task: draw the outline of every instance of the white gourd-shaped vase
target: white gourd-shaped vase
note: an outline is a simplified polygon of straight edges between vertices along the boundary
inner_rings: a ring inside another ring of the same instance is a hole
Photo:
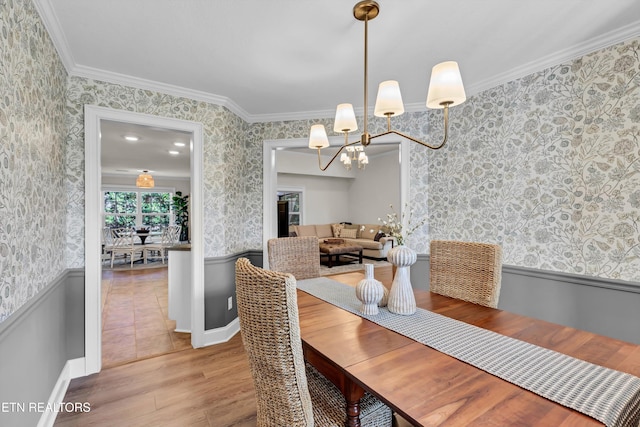
[[[415,263],[417,259],[417,255],[415,251],[405,246],[400,245],[393,248],[389,251],[387,257],[388,261],[397,267],[396,273],[394,277],[389,295],[387,307],[390,312],[402,315],[410,315],[415,313],[416,309],[416,303],[414,294],[410,280],[409,267]]]
[[[365,264],[365,278],[360,281],[356,286],[356,296],[362,303],[360,308],[360,312],[367,315],[374,315],[378,314],[378,304],[384,294],[382,283],[374,278],[374,264]]]

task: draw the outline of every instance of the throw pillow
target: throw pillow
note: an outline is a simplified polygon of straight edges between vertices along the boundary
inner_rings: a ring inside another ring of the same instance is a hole
[[[337,224],[337,223],[331,225],[334,238],[335,237],[341,237],[341,231],[343,230],[344,226],[343,224]]]
[[[354,228],[352,229],[348,229],[346,228],[342,230],[340,234],[340,237],[345,238],[356,238],[357,231],[358,230]]]
[[[289,237],[297,237],[297,233],[295,231],[291,231],[289,234]]]
[[[374,240],[375,241],[379,241],[381,238],[385,236],[385,234],[381,232],[379,232],[375,235]]]
[[[360,226],[356,224],[345,224],[343,230],[346,229],[354,229],[356,230],[356,234],[355,238],[358,238],[359,230]]]
[[[365,224],[367,225],[362,225],[360,235],[359,237],[365,239],[374,240],[374,239],[380,228],[379,226],[374,226],[370,224]]]

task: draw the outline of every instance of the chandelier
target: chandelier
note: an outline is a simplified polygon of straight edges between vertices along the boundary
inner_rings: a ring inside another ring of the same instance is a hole
[[[153,177],[149,174],[147,173],[150,171],[145,170],[137,177],[136,182],[136,186],[140,188],[153,188],[155,184],[154,181]]]
[[[345,150],[348,152],[342,152],[340,159],[344,166],[347,170],[351,170],[352,162],[356,162],[359,169],[364,169],[368,161],[368,157],[364,151],[363,147],[359,145],[354,146],[346,146]]]
[[[364,0],[357,3],[353,9],[353,14],[356,19],[364,22],[364,129],[359,140],[352,142],[348,142],[348,134],[358,129],[352,104],[341,104],[337,106],[333,129],[337,133],[344,133],[345,142],[331,159],[328,164],[322,167],[321,150],[329,146],[326,130],[322,124],[311,125],[309,140],[309,148],[317,150],[319,168],[324,172],[342,152],[340,159],[349,170],[352,162],[358,159],[358,167],[362,168],[369,162],[364,150],[374,139],[385,135],[394,134],[434,150],[442,148],[448,140],[448,119],[449,107],[464,103],[466,97],[457,62],[451,61],[443,62],[433,67],[427,96],[426,107],[434,109],[443,109],[444,123],[444,137],[438,145],[429,144],[398,131],[391,129],[391,117],[405,113],[398,82],[390,80],[380,83],[374,110],[374,116],[387,118],[387,131],[374,135],[368,134],[368,22],[379,15],[379,4],[372,0]],[[364,161],[360,164],[360,155]]]

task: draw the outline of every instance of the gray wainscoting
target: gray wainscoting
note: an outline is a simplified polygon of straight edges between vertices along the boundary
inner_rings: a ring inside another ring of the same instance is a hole
[[[600,278],[503,265],[502,283],[499,308],[508,311],[533,317],[634,343],[640,344],[640,283]],[[411,267],[411,279],[414,287],[429,290],[429,255],[419,255],[417,263]]]
[[[36,426],[42,414],[36,411],[29,411],[29,403],[46,404],[67,360],[84,356],[84,272],[74,270],[66,270],[42,291],[0,324],[0,402],[13,404],[15,409],[8,412],[0,411],[0,426]],[[26,405],[23,410],[17,404]]]
[[[237,318],[237,313],[235,287],[235,261],[241,257],[247,257],[253,265],[262,266],[262,251],[249,251],[223,257],[209,258],[205,259],[204,267],[205,289],[205,330],[209,330],[224,327]],[[233,299],[233,308],[229,311],[227,305],[229,296]]]

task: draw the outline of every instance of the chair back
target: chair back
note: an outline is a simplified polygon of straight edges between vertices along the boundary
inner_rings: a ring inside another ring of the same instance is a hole
[[[302,237],[287,237],[270,239],[267,243],[269,266],[270,270],[287,273],[291,273],[297,280],[316,277],[320,277],[320,258],[318,238],[314,236],[306,236]]]
[[[102,244],[105,246],[112,246],[113,244],[112,234],[111,229],[110,227],[103,227],[102,230]]]
[[[134,237],[135,233],[132,229],[128,228],[115,228],[111,230],[111,234],[112,246],[115,248],[133,248],[134,244]]]
[[[501,287],[502,251],[499,245],[486,243],[436,240],[432,240],[430,244],[430,291],[447,296],[494,308],[497,308]]]
[[[162,238],[162,245],[171,246],[178,243],[179,241],[181,226],[177,225],[171,225],[166,227],[163,231]]]
[[[267,270],[254,266],[245,258],[239,258],[236,263],[236,288],[237,306],[243,343],[249,359],[250,367],[256,392],[257,408],[257,425],[278,427],[285,426],[314,426],[313,409],[308,387],[299,326],[296,287],[296,280],[292,275]]]

